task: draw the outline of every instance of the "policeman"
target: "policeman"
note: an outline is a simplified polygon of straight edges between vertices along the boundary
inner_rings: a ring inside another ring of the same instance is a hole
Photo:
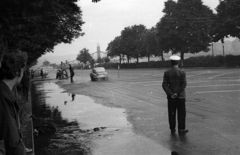
[[[168,103],[168,111],[169,123],[170,129],[172,134],[175,134],[176,130],[176,113],[177,111],[178,123],[178,131],[180,135],[184,135],[189,131],[185,129],[186,110],[185,101],[186,94],[185,93],[185,89],[187,84],[185,71],[184,71],[178,67],[180,59],[180,57],[175,55],[174,55],[170,57],[170,58],[172,66],[170,70],[165,71],[164,74],[162,86],[167,95]]]

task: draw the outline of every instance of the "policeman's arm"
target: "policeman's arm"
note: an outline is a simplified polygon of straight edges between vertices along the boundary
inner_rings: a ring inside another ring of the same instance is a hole
[[[173,94],[170,89],[169,86],[167,79],[167,76],[165,71],[162,84],[162,88],[163,88],[167,95],[172,95]]]
[[[186,72],[185,74],[184,70],[180,80],[180,86],[177,92],[178,96],[179,95],[183,92],[187,85],[186,76]]]

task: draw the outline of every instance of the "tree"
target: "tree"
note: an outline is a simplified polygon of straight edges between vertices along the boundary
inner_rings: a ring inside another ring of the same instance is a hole
[[[145,26],[140,24],[141,25],[134,25],[130,27],[126,27],[121,33],[121,38],[122,44],[123,54],[127,56],[128,62],[129,64],[129,59],[132,57],[137,59],[137,63],[139,62],[139,58],[141,53],[142,47],[141,49],[141,44],[138,43],[140,42],[142,33],[144,33],[146,29],[146,27]]]
[[[27,52],[29,56],[28,62],[30,64],[42,55],[48,52],[52,52],[54,47],[55,46],[60,43],[71,43],[72,40],[82,35],[81,31],[81,27],[83,23],[81,16],[82,16],[80,8],[76,4],[77,0],[57,0],[59,1],[51,0],[22,0],[20,4],[18,0],[2,0],[0,3],[0,8],[1,12],[0,17],[0,38],[4,38],[7,43],[7,49],[19,49]]]
[[[158,55],[162,56],[162,60],[163,58],[163,53],[160,49],[160,47],[157,40],[157,32],[155,27],[150,28],[152,29],[147,29],[145,33],[143,33],[141,37],[141,41],[140,43],[143,47],[142,46],[144,54],[143,52],[141,55],[144,56],[148,57],[148,61],[150,61],[150,56],[155,55],[153,56],[158,56]]]
[[[221,0],[219,4],[216,9],[217,13],[217,21],[216,21],[218,24],[219,25],[218,30],[222,29],[222,33],[221,37],[216,38],[216,40],[220,40],[225,37],[229,37],[227,36],[229,35],[233,37],[236,37],[240,39],[240,1],[238,0]]]
[[[221,41],[222,43],[223,51],[223,55],[225,55],[224,48],[224,39],[230,37],[228,36],[236,37],[240,39],[240,14],[239,16],[240,11],[239,7],[240,5],[240,1],[238,0],[222,0],[224,1],[220,1],[220,2],[216,9],[217,13],[214,18],[214,23],[212,24],[211,31],[212,41],[215,42]]]
[[[45,61],[44,60],[43,65],[46,66],[50,65],[50,62],[49,61]]]
[[[95,61],[94,59],[91,59],[90,62],[92,69],[94,67]]]
[[[106,63],[110,62],[110,58],[107,56],[105,57],[103,57],[103,61]]]
[[[110,56],[112,58],[118,56],[119,56],[119,63],[121,64],[122,59],[123,55],[123,49],[122,49],[123,47],[121,39],[121,36],[117,36],[119,37],[115,37],[115,39],[109,43],[107,49],[106,48],[107,54],[107,56]]]
[[[201,0],[179,0],[176,2],[172,0],[168,0],[165,4],[165,7],[163,11],[165,14],[157,24],[156,26],[159,45],[161,45],[161,50],[167,53],[171,51],[173,54],[180,53],[182,62],[184,59],[184,53],[197,53],[201,51],[208,51],[209,43],[211,42],[211,38],[209,34],[210,21],[213,16],[213,13],[211,9],[203,4]]]
[[[105,61],[100,57],[98,57],[96,61],[98,63],[103,63]]]
[[[85,48],[83,48],[79,53],[77,56],[76,60],[77,60],[84,63],[85,65],[87,62],[91,62],[92,58],[93,59],[91,55],[89,54],[89,50]]]

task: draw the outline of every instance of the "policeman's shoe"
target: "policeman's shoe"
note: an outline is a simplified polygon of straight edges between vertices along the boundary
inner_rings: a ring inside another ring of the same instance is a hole
[[[178,152],[174,151],[173,152],[172,150],[171,155],[180,155]]]
[[[181,130],[177,131],[179,132],[179,135],[184,135],[189,132],[188,131],[187,129],[183,129],[185,130]]]

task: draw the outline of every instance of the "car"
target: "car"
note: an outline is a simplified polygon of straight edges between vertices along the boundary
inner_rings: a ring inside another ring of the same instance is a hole
[[[95,67],[97,68],[93,68],[91,74],[90,72],[90,77],[91,81],[95,81],[99,79],[102,79],[107,80],[108,78],[107,72],[106,71],[104,67]]]

